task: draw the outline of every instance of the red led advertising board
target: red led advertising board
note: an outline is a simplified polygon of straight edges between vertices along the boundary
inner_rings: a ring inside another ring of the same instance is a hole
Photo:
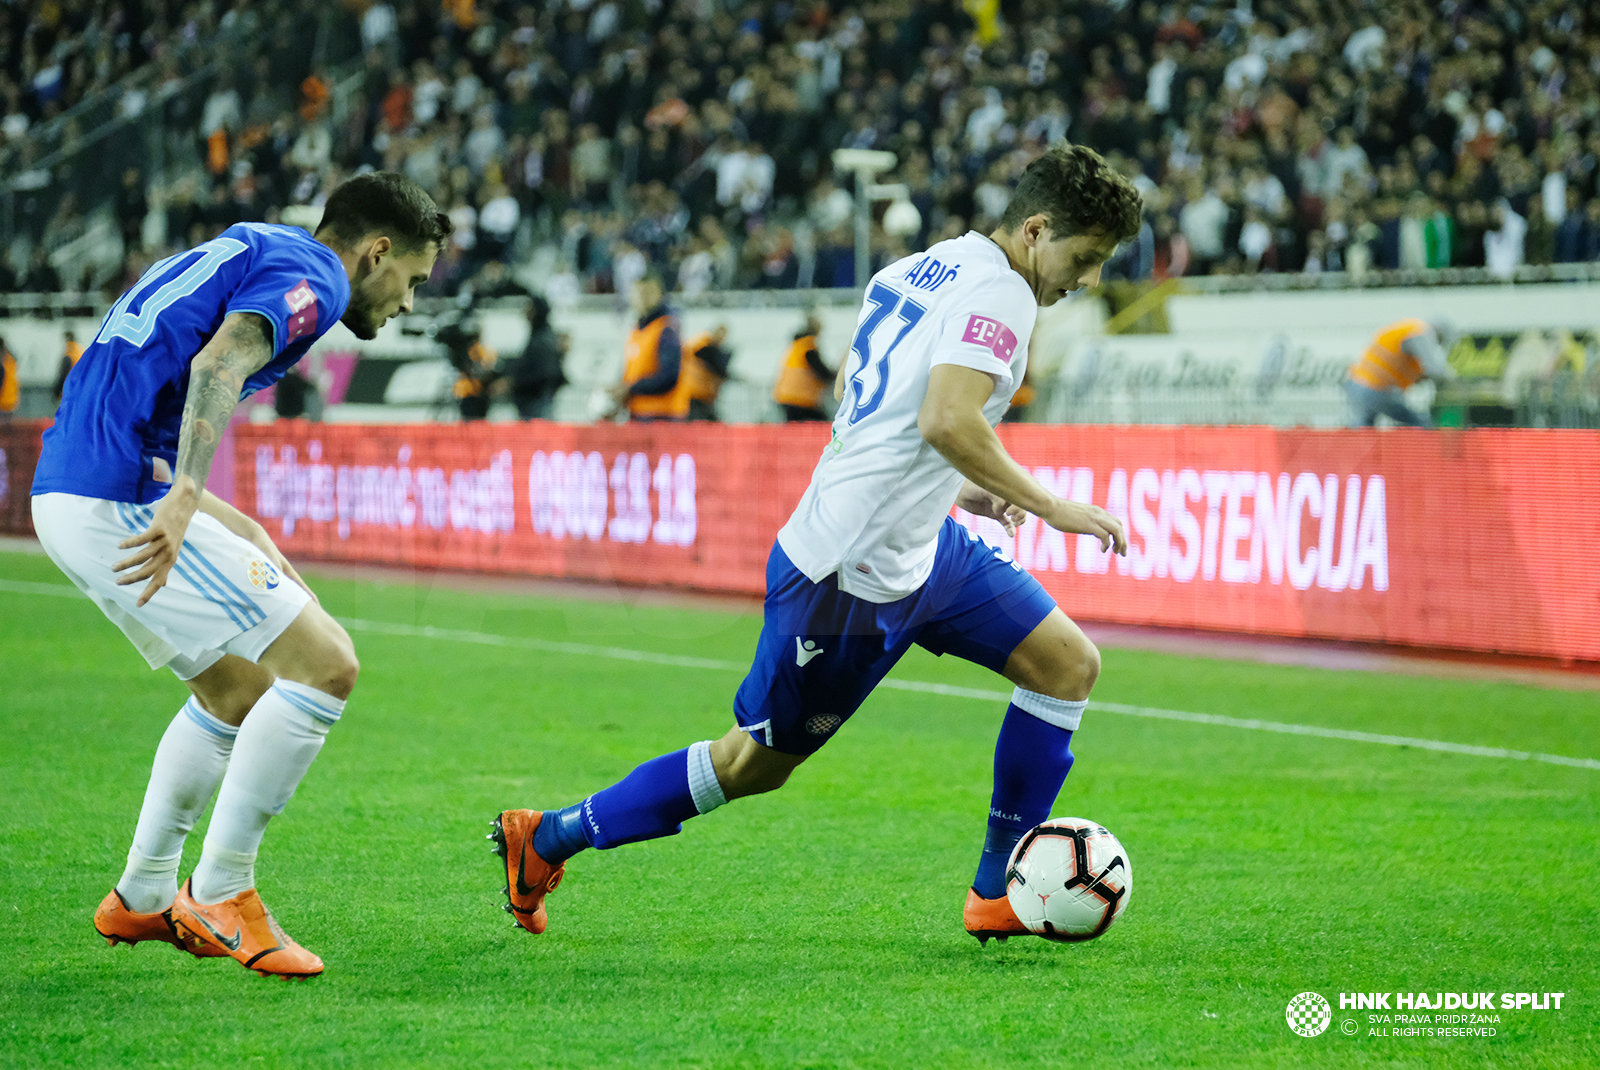
[[[1031,520],[1013,541],[994,523],[956,515],[1041,580],[1069,614],[1082,619],[1600,660],[1600,432],[1530,430],[1320,431],[1241,428],[1006,425],[1000,432],[1012,455],[1061,495],[1105,506],[1127,522],[1131,547],[1126,559],[1103,555],[1089,537],[1066,536]],[[772,540],[803,491],[829,432],[826,426],[667,424],[579,426],[548,423],[380,426],[317,425],[290,421],[238,429],[236,504],[262,521],[288,555],[758,593]]]

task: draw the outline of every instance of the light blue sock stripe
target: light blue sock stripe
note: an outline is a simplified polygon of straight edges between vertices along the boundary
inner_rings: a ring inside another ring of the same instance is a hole
[[[332,725],[338,722],[341,715],[279,687],[274,684],[273,690],[298,710],[325,724]]]
[[[195,698],[191,698],[184,706],[184,711],[190,720],[216,738],[232,742],[237,737],[238,727],[227,725],[205,712],[199,705]]]

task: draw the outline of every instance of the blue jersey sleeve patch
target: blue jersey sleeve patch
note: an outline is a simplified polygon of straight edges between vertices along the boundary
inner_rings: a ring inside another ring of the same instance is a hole
[[[244,224],[260,238],[259,250],[254,263],[228,301],[226,312],[253,312],[265,316],[273,325],[273,351],[275,358],[294,346],[297,357],[342,316],[349,301],[349,284],[337,255],[301,230],[261,224]]]

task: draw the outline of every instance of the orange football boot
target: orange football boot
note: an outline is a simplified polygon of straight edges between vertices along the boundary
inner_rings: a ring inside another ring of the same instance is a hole
[[[170,910],[145,914],[132,911],[119,892],[114,887],[96,910],[93,921],[95,929],[112,947],[119,943],[133,944],[150,940],[168,943],[201,957],[209,957],[224,954],[208,945],[198,950],[190,948],[176,935],[171,923]]]
[[[966,931],[978,939],[982,946],[991,936],[1002,942],[1014,935],[1031,935],[1030,931],[1017,918],[1006,895],[993,899],[987,899],[978,895],[974,889],[969,889],[963,912],[963,919]]]
[[[220,954],[226,954],[264,977],[302,979],[321,974],[325,968],[322,960],[289,937],[277,923],[253,888],[217,904],[199,904],[191,894],[192,880],[180,888],[171,911],[173,928],[186,947],[197,953],[199,947],[212,947]]]
[[[493,821],[493,832],[487,837],[494,842],[494,852],[505,860],[507,883],[504,891],[508,900],[504,909],[513,916],[516,925],[534,934],[542,934],[546,929],[548,921],[543,899],[558,887],[564,875],[564,863],[553,868],[534,851],[532,841],[542,818],[542,811],[518,809],[503,812]]]

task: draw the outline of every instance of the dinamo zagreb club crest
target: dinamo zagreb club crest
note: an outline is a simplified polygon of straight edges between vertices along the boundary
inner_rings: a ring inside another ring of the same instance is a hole
[[[280,574],[272,563],[257,559],[250,562],[248,568],[248,577],[253,586],[261,590],[273,590],[280,584]]]

